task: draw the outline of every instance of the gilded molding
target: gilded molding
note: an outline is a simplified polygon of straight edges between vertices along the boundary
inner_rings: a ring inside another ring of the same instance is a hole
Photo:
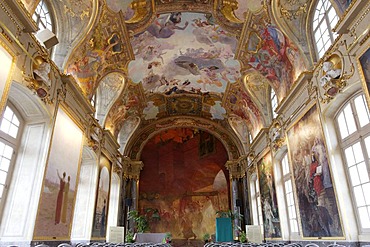
[[[129,158],[130,157],[124,156],[122,160],[122,164],[123,178],[129,180],[133,180],[138,181],[140,176],[140,171],[143,169],[144,165],[142,161],[134,161]]]
[[[222,0],[221,2],[221,6],[220,10],[221,12],[225,17],[228,21],[236,23],[243,23],[243,21],[242,21],[236,17],[234,12],[237,8],[238,6],[238,2],[235,0]]]
[[[307,3],[306,3],[294,10],[290,10],[281,6],[280,11],[281,15],[285,17],[287,19],[291,21],[294,19],[296,19],[301,15],[307,13]]]
[[[269,134],[269,142],[272,148],[272,151],[276,152],[277,151],[285,144],[285,137],[283,125],[283,119],[279,116],[278,118],[273,121],[270,127]]]
[[[353,25],[350,30],[350,35],[356,39],[356,41],[353,42],[357,42],[357,41],[358,38],[356,34],[356,30],[358,26],[367,15],[369,14],[370,10],[370,2],[368,2],[368,4],[362,9],[366,9],[365,10],[359,18],[358,17],[356,21]]]
[[[128,24],[137,23],[143,20],[149,13],[148,9],[150,9],[150,6],[147,6],[147,0],[133,0],[130,5],[130,8],[134,10],[134,14],[133,17],[128,20],[127,20],[124,22]]]

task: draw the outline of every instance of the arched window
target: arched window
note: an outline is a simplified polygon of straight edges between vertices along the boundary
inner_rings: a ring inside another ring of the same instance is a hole
[[[2,210],[2,206],[5,201],[7,191],[9,184],[15,158],[14,159],[20,134],[21,124],[21,119],[19,115],[13,107],[7,105],[3,114],[0,120],[0,213]]]
[[[275,92],[271,87],[270,97],[272,110],[272,114],[273,118],[276,118],[277,117],[277,113],[275,111],[278,105],[278,102],[277,97]]]
[[[291,233],[295,233],[298,232],[298,227],[296,211],[292,185],[291,175],[288,158],[287,154],[285,154],[282,159],[281,162],[282,174],[283,178],[284,188],[285,197],[288,213],[289,222],[290,230]]]
[[[36,8],[36,9],[32,17],[33,19],[36,23],[40,30],[48,29],[51,31],[53,31],[53,25],[51,17],[47,6],[45,2],[45,0],[41,0]]]
[[[364,94],[359,95],[355,95],[338,113],[336,117],[336,123],[340,145],[344,159],[347,176],[351,189],[351,194],[352,200],[348,200],[353,203],[355,208],[359,226],[362,231],[366,229],[368,231],[370,228],[370,178],[369,180],[370,169],[370,115]]]
[[[250,145],[253,141],[253,137],[250,131],[248,131],[248,137],[249,143]]]
[[[313,24],[313,32],[316,44],[316,49],[317,55],[321,58],[325,53],[334,41],[337,36],[332,30],[338,22],[339,18],[336,13],[334,8],[330,2],[330,0],[318,0],[318,1],[314,15]]]
[[[259,187],[259,182],[258,177],[255,181],[256,200],[257,204],[258,220],[258,224],[261,225],[263,224],[262,207],[261,204],[261,197]]]

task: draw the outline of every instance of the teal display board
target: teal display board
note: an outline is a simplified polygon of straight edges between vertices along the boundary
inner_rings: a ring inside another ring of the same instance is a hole
[[[233,241],[232,224],[231,218],[216,218],[216,242],[231,242]]]

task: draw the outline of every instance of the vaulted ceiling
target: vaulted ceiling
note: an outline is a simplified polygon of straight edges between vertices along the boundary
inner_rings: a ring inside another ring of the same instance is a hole
[[[116,136],[120,135],[121,143],[125,143],[135,130],[139,128],[150,134],[154,126],[171,124],[168,120],[195,119],[202,124],[211,126],[222,137],[222,131],[228,132],[243,144],[248,142],[248,132],[255,136],[261,129],[270,125],[272,120],[270,93],[271,87],[275,92],[279,102],[283,101],[301,72],[308,69],[313,63],[306,29],[306,21],[309,15],[312,1],[305,0],[171,0],[59,0],[51,2],[56,24],[59,43],[53,50],[54,61],[64,72],[73,76],[88,100],[95,95],[97,118],[101,124]],[[24,1],[29,10],[35,8],[33,1]]]

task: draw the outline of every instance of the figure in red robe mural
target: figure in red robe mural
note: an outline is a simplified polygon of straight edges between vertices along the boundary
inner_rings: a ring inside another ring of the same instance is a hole
[[[63,196],[65,184],[65,180],[66,174],[67,173],[63,172],[63,177],[61,177],[58,170],[57,169],[57,174],[59,178],[60,182],[59,192],[58,193],[56,205],[55,218],[55,224],[59,224],[60,222],[61,216],[61,212],[63,200]]]

